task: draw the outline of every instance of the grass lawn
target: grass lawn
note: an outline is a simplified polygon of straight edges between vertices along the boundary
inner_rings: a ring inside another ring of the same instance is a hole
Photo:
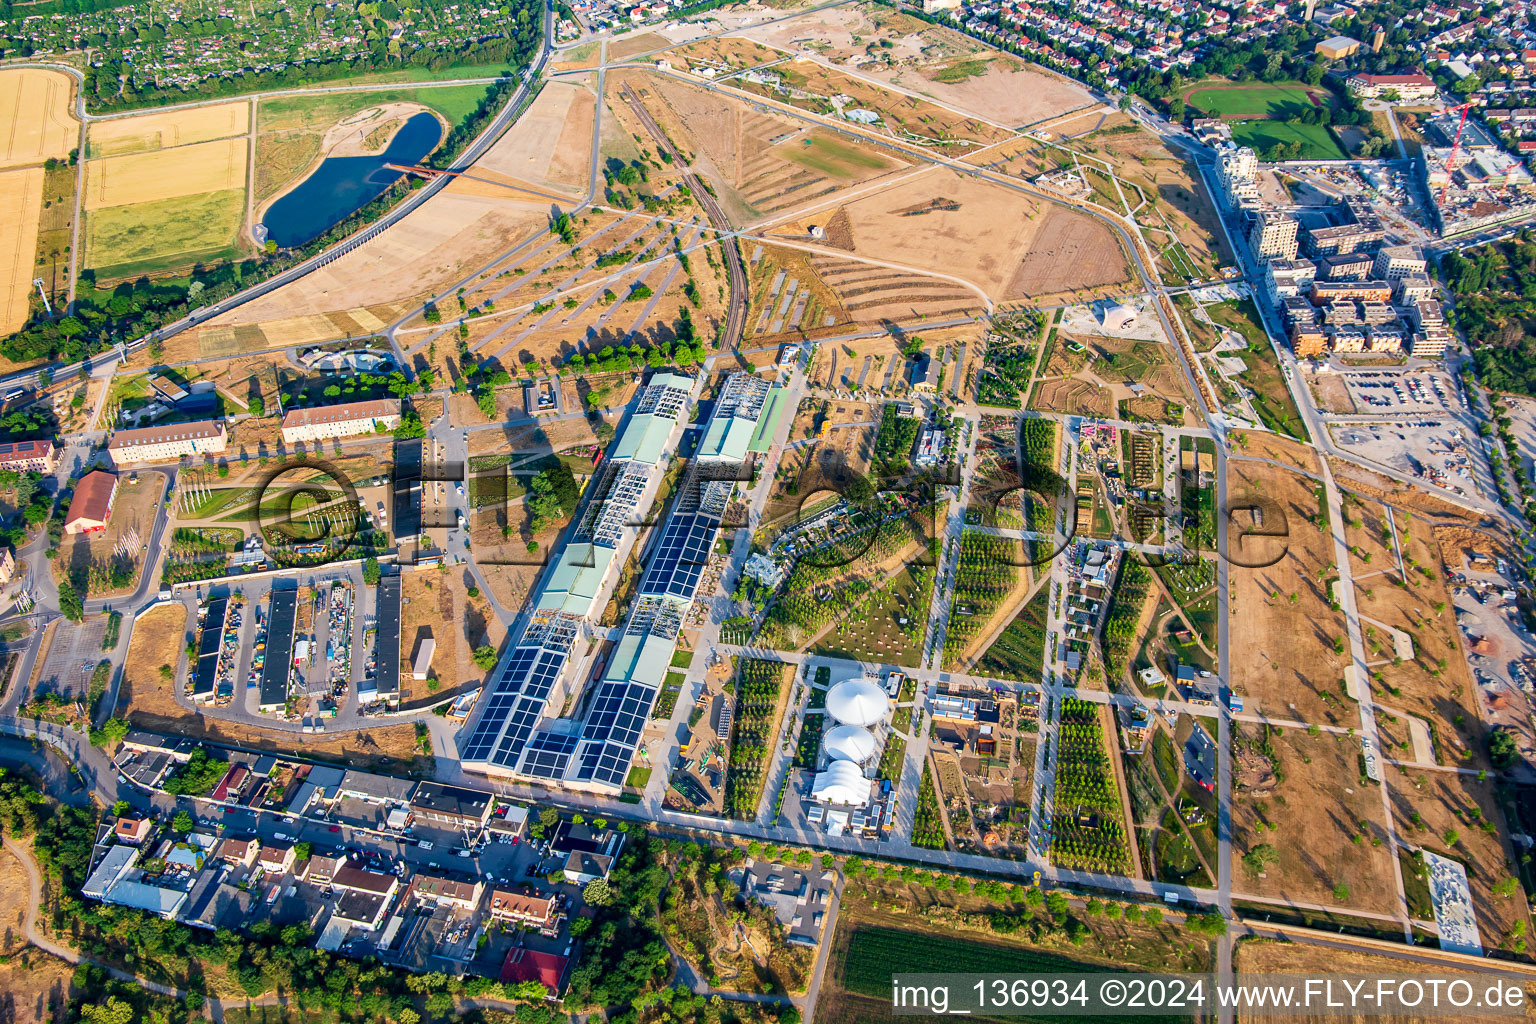
[[[843,657],[913,667],[918,667],[931,590],[931,577],[926,572],[922,581],[915,577],[910,567],[892,578],[879,593],[842,619],[836,628],[815,645],[812,652],[826,656]],[[905,632],[897,617],[905,617],[913,633]]]
[[[849,179],[858,176],[861,171],[882,169],[887,166],[887,161],[878,154],[824,135],[816,134],[808,138],[790,143],[780,150],[783,156],[818,172],[837,178]]]
[[[1235,377],[1253,392],[1251,401],[1265,427],[1276,432],[1288,435],[1304,442],[1308,440],[1308,434],[1280,369],[1278,359],[1262,325],[1258,313],[1250,299],[1212,304],[1205,309],[1213,321],[1238,332],[1248,341],[1248,349],[1241,355],[1248,369]]]
[[[1311,95],[1315,95],[1326,102],[1330,96],[1326,88],[1308,86],[1302,83],[1215,83],[1194,87],[1185,94],[1186,102],[1210,117],[1284,119],[1297,116],[1304,110],[1317,106]]]
[[[1297,142],[1301,145],[1300,160],[1346,160],[1346,156],[1326,126],[1295,124],[1283,121],[1260,121],[1234,122],[1233,129],[1233,140],[1236,145],[1252,147],[1260,155],[1277,144]]]
[[[171,273],[187,269],[197,262],[211,263],[239,255],[237,241],[245,210],[245,190],[228,190],[100,209],[86,213],[86,266],[95,270],[99,281]]]

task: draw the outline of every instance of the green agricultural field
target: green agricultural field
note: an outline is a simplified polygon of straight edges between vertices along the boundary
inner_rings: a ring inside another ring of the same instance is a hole
[[[1298,159],[1311,160],[1341,160],[1347,158],[1326,126],[1308,125],[1277,121],[1251,121],[1233,124],[1233,140],[1237,145],[1250,147],[1262,156],[1266,151],[1279,144],[1300,143],[1301,149]]]
[[[833,998],[827,1018],[833,1024],[842,1024],[913,1019],[892,1014],[892,974],[938,972],[962,964],[967,972],[1011,974],[1097,972],[1123,969],[1091,959],[1076,960],[1057,952],[1024,946],[982,941],[948,934],[860,924],[852,933],[847,943],[833,954],[842,961],[834,967],[833,977],[841,982],[841,999]],[[978,1016],[970,1019],[985,1021],[996,1020],[1019,1024],[1061,1020],[1057,1017],[1022,1014],[1003,1017]],[[1074,1016],[1073,1021],[1102,1022],[1124,1019],[1119,1016]],[[1147,1021],[1189,1019],[1176,1017],[1146,1017]]]
[[[239,256],[238,238],[244,218],[246,199],[243,188],[100,209],[86,212],[84,266],[95,271],[98,282],[180,272],[199,262],[210,263]]]
[[[1304,110],[1318,106],[1313,97],[1322,103],[1330,102],[1328,91],[1322,87],[1311,87],[1301,83],[1251,84],[1222,83],[1195,87],[1185,94],[1186,103],[1210,117],[1243,119],[1260,118],[1283,120],[1297,116]]]
[[[828,176],[843,179],[850,179],[860,176],[861,172],[884,169],[889,163],[878,154],[827,135],[815,134],[804,140],[798,140],[785,144],[779,151],[782,156]]]

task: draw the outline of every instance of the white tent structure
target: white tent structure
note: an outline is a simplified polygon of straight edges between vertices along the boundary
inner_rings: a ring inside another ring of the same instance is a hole
[[[856,763],[848,760],[840,759],[831,761],[826,770],[817,775],[812,786],[812,798],[819,803],[849,806],[862,806],[870,800],[870,783]]]
[[[1124,330],[1134,322],[1138,312],[1128,305],[1118,303],[1104,307],[1102,313],[1102,324],[1107,328]]]
[[[884,720],[889,708],[889,699],[883,688],[875,682],[867,678],[861,677],[842,681],[831,688],[826,695],[826,710],[839,724],[864,727]]]
[[[822,747],[832,759],[849,761],[859,764],[865,764],[877,754],[879,749],[874,736],[867,728],[849,725],[840,725],[831,729],[823,736]]]

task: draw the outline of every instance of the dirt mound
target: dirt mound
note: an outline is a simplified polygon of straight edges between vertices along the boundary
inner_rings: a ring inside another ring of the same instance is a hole
[[[1446,567],[1454,569],[1471,568],[1475,557],[1486,562],[1503,556],[1504,551],[1494,538],[1483,532],[1463,527],[1446,526],[1434,528],[1433,534]]]
[[[1236,783],[1237,788],[1257,797],[1267,795],[1275,784],[1276,779],[1272,763],[1269,759],[1257,751],[1239,746],[1233,751],[1237,767]]]
[[[961,204],[953,200],[942,197],[935,197],[927,202],[891,211],[895,215],[906,217],[925,215],[936,211],[951,212],[958,212],[961,208]]]
[[[851,220],[845,208],[839,207],[824,226],[826,244],[848,251],[852,251],[856,248],[852,229]]]

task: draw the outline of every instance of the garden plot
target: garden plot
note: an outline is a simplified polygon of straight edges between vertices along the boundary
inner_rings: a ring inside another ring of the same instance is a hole
[[[1391,856],[1377,784],[1363,779],[1363,761],[1358,738],[1326,732],[1314,737],[1301,730],[1234,723],[1234,790],[1232,804],[1232,846],[1234,889],[1275,898],[1394,914],[1397,907]]]
[[[846,658],[887,665],[918,667],[927,624],[934,569],[918,564],[912,564],[891,575],[864,603],[844,616],[812,646],[812,652],[822,656]]]
[[[1346,632],[1342,614],[1332,609],[1329,588],[1334,550],[1330,538],[1319,526],[1319,502],[1310,479],[1274,466],[1243,461],[1228,461],[1228,503],[1235,510],[1259,495],[1271,502],[1262,528],[1249,523],[1250,512],[1234,512],[1236,526],[1265,533],[1238,539],[1236,530],[1229,530],[1230,614],[1245,625],[1236,636],[1230,656],[1233,690],[1244,695],[1250,708],[1278,717],[1328,724],[1357,725],[1358,711],[1345,692]]]
[[[983,300],[974,291],[959,283],[927,275],[919,271],[888,268],[830,256],[815,256],[810,261],[822,284],[836,296],[835,305],[812,310],[813,321],[802,320],[802,328],[808,330],[844,323],[854,324],[892,320],[935,319],[976,314]],[[828,323],[827,317],[837,317],[833,309],[843,311],[844,317]]]

